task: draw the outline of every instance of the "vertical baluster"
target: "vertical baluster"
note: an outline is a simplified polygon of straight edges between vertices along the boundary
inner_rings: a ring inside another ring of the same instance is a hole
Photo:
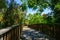
[[[14,37],[13,31],[14,29],[11,30],[12,36],[12,40],[14,40],[14,38],[13,35]]]
[[[15,38],[14,36],[15,40],[16,40],[16,28],[14,32],[15,34]]]
[[[3,35],[3,40],[4,40],[4,33]]]
[[[19,40],[18,37],[19,37],[18,34],[19,36],[18,31],[18,26],[17,29],[17,39]]]
[[[17,38],[16,40],[18,40],[18,27],[17,25],[17,31],[16,29],[17,33],[16,36],[17,34],[16,38]]]
[[[55,30],[56,30],[54,25],[54,39],[56,35]]]
[[[51,26],[50,24],[50,36],[52,36],[51,33],[51,29],[52,31],[51,27],[53,27],[53,25]]]
[[[19,27],[16,27],[16,40],[18,40],[18,29],[17,28]]]
[[[16,27],[15,34],[15,40],[17,40],[17,29]]]
[[[15,34],[14,38],[15,36],[15,40],[16,40],[16,28],[14,32]]]
[[[12,40],[12,29],[11,31],[11,40]]]
[[[19,28],[19,40],[21,35],[20,34],[20,25]]]
[[[18,39],[20,40],[19,31],[19,26],[18,29]]]
[[[54,25],[52,28],[52,37],[54,37]]]
[[[4,40],[2,38],[2,35],[0,35],[0,40]]]
[[[15,38],[15,31],[14,33],[15,29],[13,29],[12,32],[12,40],[16,39]]]
[[[19,34],[18,30],[19,30],[17,26],[17,40],[19,40]]]
[[[6,34],[6,40],[7,40],[7,32]]]
[[[42,25],[42,33],[43,31],[43,23]]]
[[[13,31],[13,36],[14,38],[13,39],[15,40],[15,28]]]
[[[9,31],[8,34],[8,40],[11,40],[10,36],[11,37],[10,32]]]
[[[19,40],[19,26],[17,27],[18,35],[18,40]]]
[[[18,40],[19,40],[19,26],[18,28]]]

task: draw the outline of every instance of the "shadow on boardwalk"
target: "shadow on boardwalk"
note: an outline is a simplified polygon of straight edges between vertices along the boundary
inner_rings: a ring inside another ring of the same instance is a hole
[[[21,36],[22,40],[53,40],[55,39],[51,38],[47,35],[41,32],[35,30],[27,27],[26,25],[24,28],[23,26],[23,30]]]

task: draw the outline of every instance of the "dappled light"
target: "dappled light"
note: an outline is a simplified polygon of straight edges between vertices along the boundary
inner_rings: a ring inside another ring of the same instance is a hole
[[[0,0],[0,40],[60,40],[60,0]]]

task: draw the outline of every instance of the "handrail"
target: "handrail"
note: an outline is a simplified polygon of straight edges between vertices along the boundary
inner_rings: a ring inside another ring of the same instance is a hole
[[[1,29],[0,32],[0,40],[19,40],[20,38],[20,25],[18,23],[17,25],[13,25],[10,27],[4,28],[6,29]]]
[[[29,25],[27,26],[33,29],[37,30],[44,33],[57,40],[60,40],[60,24],[32,24],[34,25]]]

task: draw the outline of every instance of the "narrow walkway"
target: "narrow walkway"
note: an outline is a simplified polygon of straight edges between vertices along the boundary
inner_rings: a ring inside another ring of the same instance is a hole
[[[43,33],[35,30],[27,27],[26,25],[23,29],[22,36],[21,34],[22,40],[54,40],[50,38],[50,37]]]

